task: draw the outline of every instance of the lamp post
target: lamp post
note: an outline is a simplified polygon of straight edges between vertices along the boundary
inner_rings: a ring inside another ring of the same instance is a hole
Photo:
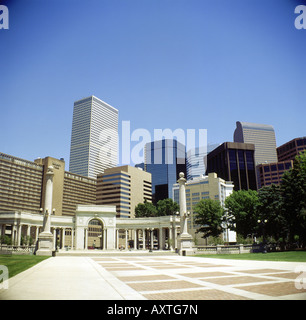
[[[263,238],[263,244],[262,253],[267,253],[265,241],[265,225],[268,221],[267,219],[261,220],[260,219],[257,221],[262,228]]]

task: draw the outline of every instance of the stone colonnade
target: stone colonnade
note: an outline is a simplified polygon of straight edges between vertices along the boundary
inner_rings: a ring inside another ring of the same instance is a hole
[[[0,238],[4,238],[5,235],[9,235],[11,239],[11,245],[16,246],[22,246],[20,245],[25,244],[29,245],[29,241],[31,241],[32,245],[35,245],[38,239],[39,232],[42,232],[43,227],[38,225],[34,225],[22,223],[18,223],[10,224],[0,223]],[[51,233],[53,234],[53,238],[54,250],[56,249],[56,244],[58,248],[63,249],[66,245],[73,249],[74,245],[74,228],[70,227],[51,227]],[[22,236],[23,238],[23,244],[22,242]]]
[[[180,230],[180,218],[177,216],[168,216],[149,218],[116,218],[116,213],[115,206],[92,206],[78,205],[75,216],[51,216],[51,232],[53,235],[53,250],[68,247],[71,249],[80,250],[88,250],[89,224],[91,220],[96,219],[100,221],[102,226],[101,239],[102,243],[101,248],[108,250],[124,249],[145,250],[156,249],[160,250],[169,249],[176,249],[178,244],[177,240]],[[0,236],[2,240],[5,235],[10,236],[12,245],[19,246],[22,244],[22,237],[26,243],[31,236],[33,245],[37,243],[38,239],[43,227],[43,215],[24,212],[0,212]]]

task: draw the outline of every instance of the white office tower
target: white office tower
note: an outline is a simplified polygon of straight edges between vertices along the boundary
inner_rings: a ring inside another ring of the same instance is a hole
[[[69,171],[73,173],[92,178],[96,178],[98,174],[103,173],[106,168],[110,168],[116,166],[118,162],[118,110],[94,96],[79,100],[74,103],[71,141],[70,156]]]

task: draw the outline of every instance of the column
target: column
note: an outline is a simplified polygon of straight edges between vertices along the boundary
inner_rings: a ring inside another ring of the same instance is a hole
[[[35,226],[36,230],[35,231],[35,243],[36,243],[38,239],[39,227],[40,226]]]
[[[175,249],[173,247],[173,235],[172,237],[173,229],[171,225],[169,228],[169,238],[168,236],[169,242],[169,249],[171,250]]]
[[[150,229],[150,249],[153,250],[154,246],[154,229],[152,229],[154,228]]]
[[[66,228],[63,227],[62,230],[62,244],[61,248],[64,249],[65,247],[65,232]]]
[[[118,251],[119,247],[119,229],[116,229],[116,248]]]
[[[106,247],[106,242],[107,244],[106,240],[107,234],[107,229],[103,229],[102,233],[103,231],[103,250],[104,250],[108,249]]]
[[[21,239],[22,229],[22,225],[20,224],[18,225],[17,238],[17,246],[20,246],[21,244]]]
[[[74,228],[71,228],[71,248],[73,251],[74,245]]]
[[[56,233],[57,235],[56,228],[53,228],[53,249],[55,252],[56,248],[57,238]]]
[[[125,250],[129,249],[128,248],[128,229],[125,229]]]
[[[85,233],[85,250],[89,249],[88,248],[88,228],[86,228],[84,229]]]
[[[132,249],[137,249],[137,230],[135,229],[133,229],[133,233],[134,243],[134,248]]]
[[[27,225],[27,237],[30,237],[31,235],[31,225]]]
[[[159,229],[158,244],[159,250],[163,250],[164,248],[163,244],[163,240],[161,239],[163,239],[162,230],[164,229],[160,228]]]
[[[174,245],[175,249],[178,249],[177,236],[177,228],[178,227],[174,226]]]
[[[146,236],[145,229],[142,229],[143,244],[143,250],[146,250]]]

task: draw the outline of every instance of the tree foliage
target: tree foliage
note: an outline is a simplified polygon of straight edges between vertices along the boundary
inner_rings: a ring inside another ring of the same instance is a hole
[[[158,201],[157,206],[150,202],[145,201],[144,203],[139,203],[135,208],[135,217],[139,218],[140,217],[154,217],[161,216],[174,215],[178,210],[179,212],[179,205],[171,199],[164,199]]]
[[[297,235],[300,237],[300,240],[306,242],[306,151],[305,151],[297,156],[294,161],[293,168],[288,171],[284,173],[282,180],[281,189],[283,200],[283,214],[288,226],[288,237],[290,242],[294,242],[294,236]]]
[[[178,210],[179,212],[179,205],[170,198],[166,198],[168,199],[159,200],[157,203],[157,215],[159,216],[163,216],[174,215]]]
[[[157,210],[155,206],[150,202],[147,202],[146,199],[144,203],[139,203],[135,208],[135,216],[136,218],[147,217],[155,217],[157,214]]]
[[[214,200],[210,199],[204,199],[197,203],[193,210],[195,217],[195,223],[201,226],[196,232],[203,232],[203,238],[206,238],[210,236],[217,237],[222,233],[222,229],[221,225],[222,221],[222,218],[224,214],[224,210],[221,205],[219,201]]]
[[[259,203],[257,191],[253,190],[238,190],[240,191],[235,191],[225,199],[225,206],[227,210],[227,222],[231,230],[235,230],[239,234],[241,234],[245,238],[250,234],[257,232],[258,223],[257,222],[258,219],[256,209]]]

